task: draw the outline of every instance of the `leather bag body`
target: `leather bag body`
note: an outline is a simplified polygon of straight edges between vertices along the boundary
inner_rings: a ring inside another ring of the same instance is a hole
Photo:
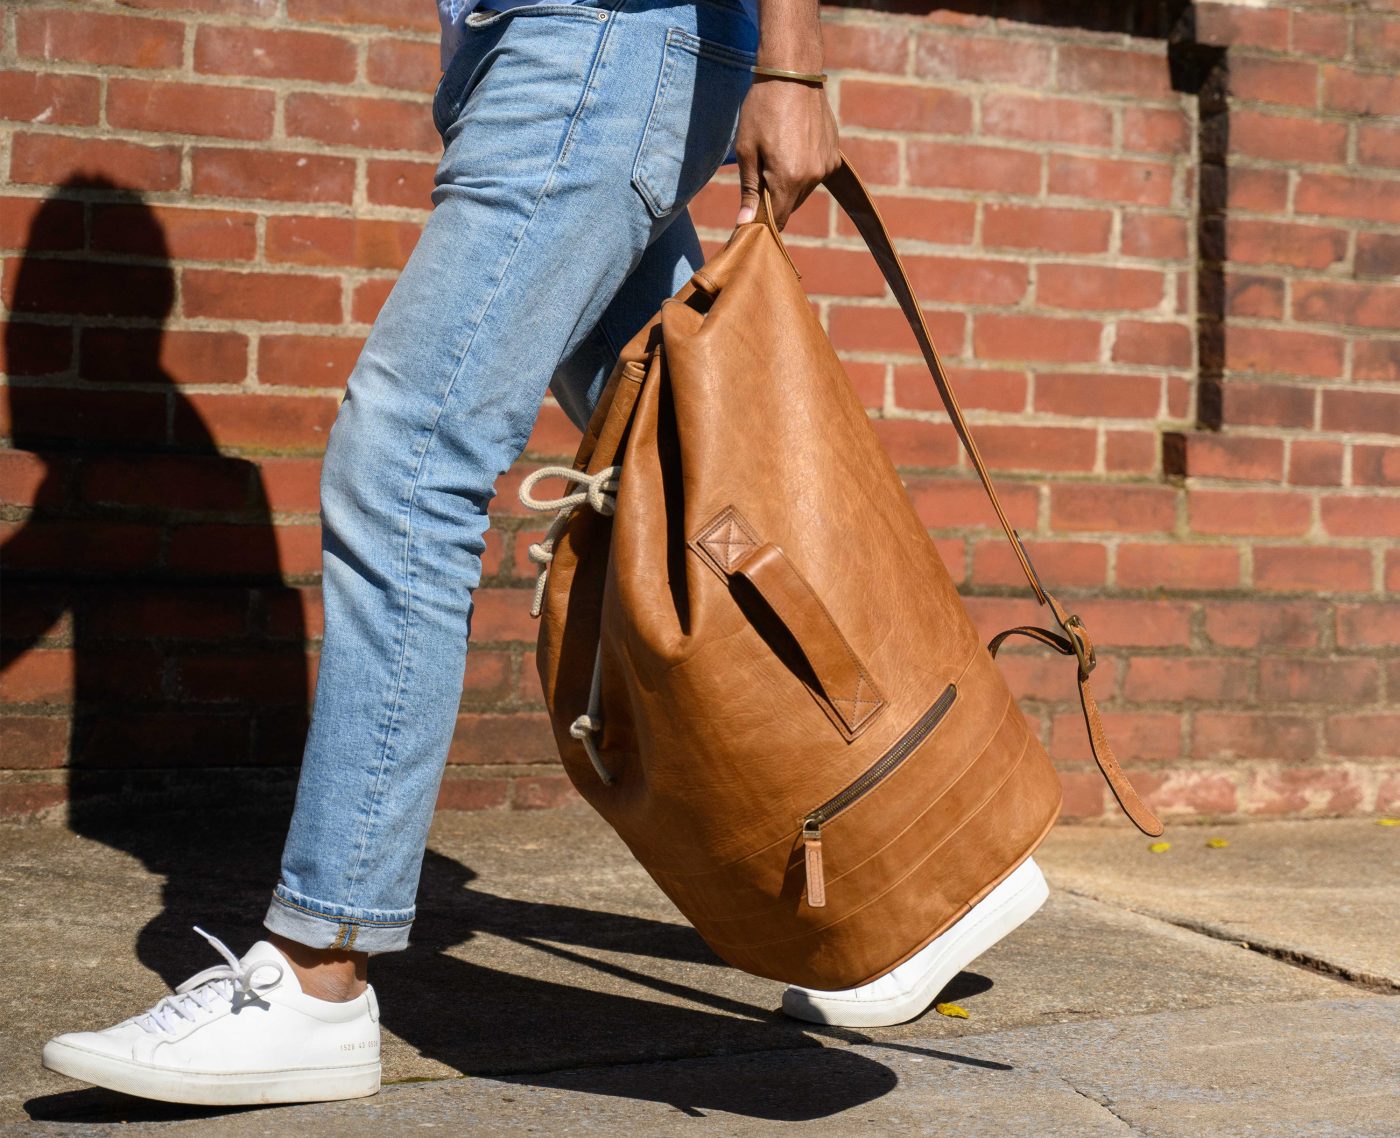
[[[1057,819],[1060,780],[992,658],[981,639],[815,315],[765,206],[624,349],[575,460],[577,494],[546,545],[538,667],[566,773],[711,947],[734,967],[816,989],[850,988],[879,977],[930,943],[1030,855]],[[991,489],[878,213],[853,171],[844,163],[826,184],[865,237],[907,316],[979,473]],[[1121,801],[1147,833],[1161,826],[1130,790],[1106,746],[1087,685],[1094,650],[1081,624],[1047,596],[1010,526],[1006,527],[1038,598],[1053,606],[1059,630],[1019,630],[1077,659],[1094,748]]]

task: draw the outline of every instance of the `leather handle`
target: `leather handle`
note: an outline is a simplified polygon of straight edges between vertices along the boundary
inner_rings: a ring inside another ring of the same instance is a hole
[[[746,579],[793,637],[813,671],[832,710],[837,714],[849,737],[859,734],[886,702],[817,594],[780,547],[768,542],[749,553],[732,566],[732,574]]]
[[[787,630],[809,665],[821,690],[813,694],[848,740],[858,736],[885,705],[883,696],[815,590],[778,545],[763,541],[737,508],[726,507],[686,544],[726,582],[740,575]]]

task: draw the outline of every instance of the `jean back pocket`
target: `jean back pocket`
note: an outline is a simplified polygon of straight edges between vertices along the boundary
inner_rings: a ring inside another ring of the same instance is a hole
[[[668,28],[662,64],[649,114],[632,170],[632,183],[654,217],[661,218],[684,206],[710,179],[731,151],[737,129],[739,111],[752,79],[750,68],[757,57],[752,53],[701,38],[681,28]]]

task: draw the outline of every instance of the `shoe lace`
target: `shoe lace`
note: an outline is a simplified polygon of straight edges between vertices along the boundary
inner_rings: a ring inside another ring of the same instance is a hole
[[[213,966],[193,976],[178,986],[172,994],[161,999],[151,1009],[135,1018],[135,1022],[148,1033],[170,1033],[176,1030],[182,1021],[194,1021],[200,1012],[222,1004],[232,1003],[238,994],[256,999],[259,995],[275,988],[281,981],[284,971],[281,965],[272,961],[259,961],[246,966],[217,938],[195,925],[194,931],[204,938],[225,960],[227,964]],[[276,974],[271,981],[255,986],[254,975],[263,969],[274,969]]]

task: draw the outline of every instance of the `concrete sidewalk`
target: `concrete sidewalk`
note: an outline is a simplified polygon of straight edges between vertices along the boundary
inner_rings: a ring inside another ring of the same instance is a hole
[[[444,816],[435,825],[412,950],[374,962],[386,1036],[384,1094],[366,1102],[223,1112],[150,1104],[79,1086],[38,1067],[38,1047],[53,1032],[110,1023],[144,1007],[214,958],[189,926],[197,922],[240,950],[255,936],[276,862],[280,817],[252,830],[246,816],[205,814],[189,827],[172,811],[150,811],[140,830],[103,832],[101,842],[43,824],[0,826],[0,885],[6,904],[0,948],[0,1119],[18,1134],[192,1133],[385,1135],[430,1128],[491,1134],[769,1135],[820,1127],[824,1136],[867,1135],[1400,1135],[1400,878],[1400,830],[1365,820],[1263,823],[1170,831],[1171,850],[1156,854],[1128,827],[1061,827],[1037,855],[1054,888],[1047,908],[956,980],[944,996],[966,1007],[968,1020],[930,1015],[893,1029],[849,1031],[796,1024],[776,1013],[780,986],[726,969],[710,954],[601,821],[582,811]]]

